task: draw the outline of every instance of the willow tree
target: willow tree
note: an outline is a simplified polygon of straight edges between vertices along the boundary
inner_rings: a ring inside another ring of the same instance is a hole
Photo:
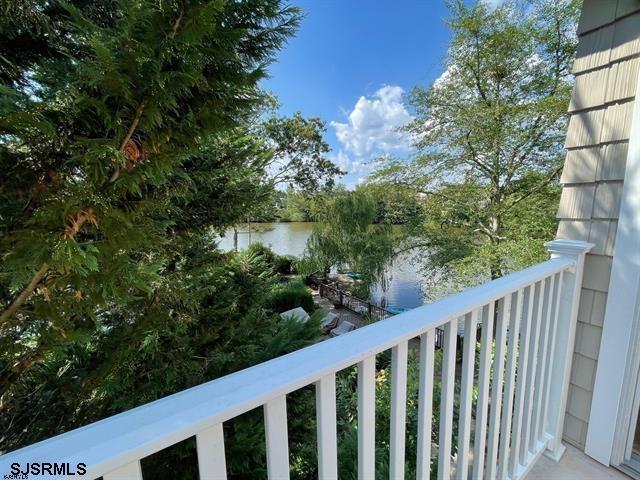
[[[377,200],[370,194],[361,188],[354,191],[339,190],[324,198],[317,210],[318,222],[308,240],[304,257],[301,262],[300,267],[304,273],[320,272],[325,275],[334,267],[346,267],[358,273],[362,281],[362,294],[378,281],[383,281],[385,269],[393,257],[393,234],[390,223],[379,220]]]
[[[543,254],[542,242],[553,235],[558,176],[563,164],[563,146],[572,81],[570,73],[576,44],[575,31],[579,2],[575,0],[535,0],[527,2],[507,1],[492,11],[484,1],[468,5],[461,1],[454,3],[449,24],[453,34],[446,57],[444,74],[427,88],[415,87],[408,99],[415,112],[415,120],[406,128],[413,136],[418,153],[411,161],[388,160],[375,175],[377,181],[401,183],[425,195],[427,218],[423,226],[412,233],[415,243],[430,250],[429,269],[466,278],[466,282],[498,277],[509,271],[536,260]]]

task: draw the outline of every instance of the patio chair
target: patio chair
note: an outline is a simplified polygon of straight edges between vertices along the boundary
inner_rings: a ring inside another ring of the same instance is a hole
[[[348,321],[342,321],[337,327],[330,331],[330,335],[335,337],[336,336],[342,335],[347,333],[355,329],[355,325]]]
[[[284,319],[291,318],[300,322],[304,322],[308,321],[310,317],[302,307],[298,307],[293,309],[286,311],[280,314],[280,317]]]
[[[335,328],[337,325],[338,321],[338,317],[336,314],[332,313],[327,313],[325,317],[323,319],[321,323],[321,328],[325,330],[329,330]]]

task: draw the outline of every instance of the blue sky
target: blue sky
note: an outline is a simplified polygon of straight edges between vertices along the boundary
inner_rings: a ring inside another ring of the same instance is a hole
[[[416,85],[426,86],[443,72],[442,62],[450,37],[445,21],[448,13],[444,0],[299,0],[294,3],[301,7],[305,15],[298,33],[280,53],[277,62],[270,67],[271,78],[264,85],[279,98],[282,114],[289,115],[299,110],[306,116],[318,116],[327,122],[326,139],[332,148],[332,157],[348,174],[341,181],[351,187],[366,176],[370,169],[367,160],[383,153],[402,155],[407,153],[408,140],[395,131],[395,127],[409,120],[411,114],[402,101],[403,94]]]

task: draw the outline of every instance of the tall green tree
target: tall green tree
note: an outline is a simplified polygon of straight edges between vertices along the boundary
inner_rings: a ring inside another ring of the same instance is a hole
[[[316,334],[282,333],[276,316],[269,313],[262,300],[270,273],[244,261],[232,262],[216,250],[212,234],[236,223],[273,191],[266,169],[274,154],[266,139],[258,136],[254,127],[273,102],[258,86],[276,52],[295,31],[300,17],[298,10],[278,0],[60,1],[22,0],[15,4],[3,1],[0,34],[0,330],[0,423],[14,427],[0,434],[1,448],[14,448],[249,365],[297,345],[310,341]],[[278,341],[272,346],[247,338],[249,324]],[[35,410],[52,412],[50,419],[32,415]]]
[[[187,163],[216,134],[242,124],[258,113],[266,97],[257,85],[273,55],[298,25],[298,11],[275,0],[248,0],[239,2],[181,0],[165,2],[149,1],[123,2],[32,2],[33,9],[42,17],[43,28],[33,30],[34,44],[50,36],[54,51],[38,51],[31,62],[13,66],[20,71],[11,77],[29,81],[4,85],[0,113],[1,227],[0,252],[2,260],[0,329],[11,322],[23,323],[45,297],[32,293],[46,288],[48,300],[72,298],[92,292],[99,298],[108,298],[108,291],[119,291],[125,296],[149,291],[160,264],[144,253],[165,242],[172,231],[169,210],[179,217],[173,198],[187,192],[197,180]],[[17,22],[2,32],[12,38],[23,29]],[[126,276],[105,275],[109,265],[118,265]]]
[[[0,348],[0,425],[0,451],[12,450],[303,347],[319,339],[319,318],[303,324],[280,319],[267,296],[277,283],[272,266],[255,253],[223,254],[215,247],[215,234],[240,221],[272,196],[275,183],[270,166],[280,147],[260,126],[274,101],[258,86],[276,52],[296,29],[300,12],[279,0],[214,0],[56,1],[22,0],[16,4],[3,2],[0,29]],[[266,477],[262,417],[255,412],[226,424],[230,478]],[[287,152],[312,156],[290,166],[289,175],[322,183],[331,166],[322,161],[323,142],[317,121],[308,131],[292,134],[291,140],[312,137],[303,146],[288,145]],[[149,478],[197,478],[194,445],[187,441],[142,463]],[[290,421],[292,448],[307,448],[313,434],[306,409],[313,409],[309,392],[300,394]]]
[[[492,11],[484,1],[469,5],[459,0],[452,4],[449,23],[453,36],[446,57],[444,74],[427,88],[416,87],[408,97],[416,116],[407,129],[414,139],[418,154],[409,162],[393,159],[385,162],[373,179],[407,186],[425,197],[427,218],[422,226],[412,232],[415,243],[429,249],[430,255],[427,270],[435,273],[441,285],[443,273],[465,276],[471,282],[498,277],[541,257],[543,239],[552,238],[558,177],[563,163],[563,146],[572,81],[570,73],[576,42],[574,31],[579,11],[578,0],[534,0],[525,2],[507,1]],[[522,211],[536,214],[521,217]],[[537,208],[541,201],[545,208]]]
[[[358,189],[368,193],[377,201],[377,221],[400,225],[398,224],[406,225],[418,222],[423,218],[423,213],[422,202],[419,194],[413,189],[399,184],[391,185],[383,183],[369,182],[358,186]]]
[[[312,198],[333,190],[336,177],[345,174],[327,156],[330,149],[324,138],[326,129],[325,122],[316,117],[305,118],[299,112],[290,117],[270,116],[257,122],[250,130],[253,137],[260,141],[268,152],[268,157],[262,166],[264,175],[260,182],[271,188],[271,196],[262,200],[258,205],[247,212],[248,219],[256,219],[260,221],[272,221],[278,218],[281,213],[285,221],[304,221],[310,219],[309,209]]]
[[[324,138],[326,127],[325,122],[316,117],[305,118],[298,112],[291,117],[272,117],[259,124],[257,128],[259,138],[264,138],[267,145],[272,150],[272,155],[268,165],[269,178],[276,185],[283,185],[294,188],[307,194],[314,193],[322,189],[333,188],[335,177],[345,174],[327,156],[330,149]]]

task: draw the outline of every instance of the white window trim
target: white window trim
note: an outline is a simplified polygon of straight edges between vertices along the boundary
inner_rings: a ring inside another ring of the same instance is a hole
[[[585,453],[605,465],[622,463],[628,442],[620,440],[628,437],[629,422],[638,414],[632,411],[637,383],[637,369],[640,364],[640,328],[637,320],[640,308],[640,80],[636,89],[636,101],[634,106],[620,211],[607,301],[585,449]]]

